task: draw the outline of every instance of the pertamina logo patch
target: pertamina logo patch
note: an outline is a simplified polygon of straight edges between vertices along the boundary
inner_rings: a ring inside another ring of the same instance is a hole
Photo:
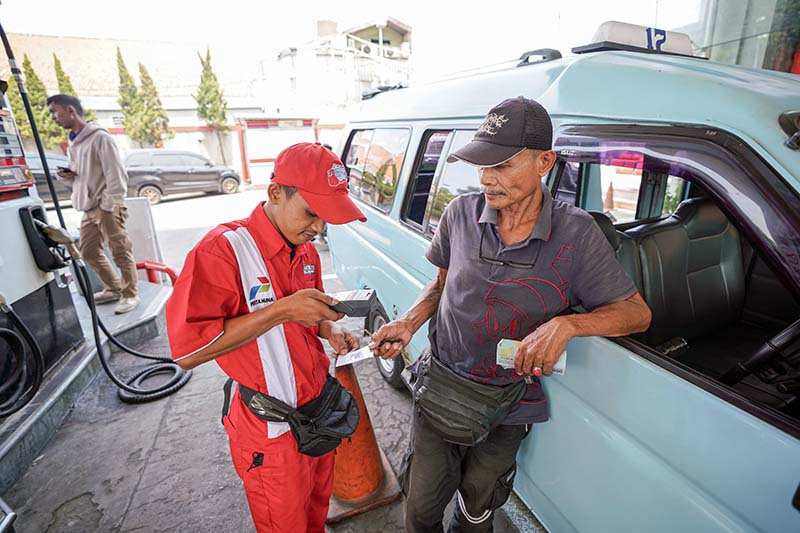
[[[312,275],[316,272],[314,264],[304,264],[303,266],[305,276],[306,275]]]
[[[259,283],[251,288],[249,294],[250,306],[267,303],[274,303],[274,298],[269,295],[271,287],[270,280],[266,277],[256,277]]]
[[[333,164],[331,168],[327,173],[328,183],[331,187],[335,188],[339,186],[347,181],[347,173],[345,167],[339,164]]]

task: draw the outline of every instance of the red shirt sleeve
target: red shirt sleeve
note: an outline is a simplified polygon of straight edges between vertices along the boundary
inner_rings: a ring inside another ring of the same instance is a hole
[[[202,243],[190,252],[166,306],[167,330],[173,359],[177,360],[190,355],[209,345],[222,335],[224,328],[224,319],[239,316],[242,302],[242,287],[238,268],[228,241],[220,236],[213,240],[214,245],[209,246]]]

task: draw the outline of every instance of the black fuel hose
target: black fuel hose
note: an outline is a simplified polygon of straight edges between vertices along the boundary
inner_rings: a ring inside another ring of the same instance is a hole
[[[0,403],[0,418],[8,417],[23,408],[34,396],[40,388],[44,373],[45,365],[44,356],[38,343],[30,331],[11,306],[3,302],[0,307],[19,332],[6,328],[0,328],[0,338],[9,346],[8,357],[0,375],[2,382],[0,386],[0,399],[8,394],[7,398]],[[27,363],[25,344],[29,347],[31,364]]]
[[[175,392],[186,384],[191,377],[193,371],[187,371],[178,366],[170,357],[158,356],[141,353],[123,344],[111,335],[99,319],[97,312],[88,272],[81,259],[73,260],[78,283],[90,309],[92,321],[93,332],[101,365],[112,382],[119,388],[118,395],[123,402],[130,403],[143,403],[156,400],[167,396]],[[137,357],[158,361],[143,368],[126,382],[117,377],[111,368],[100,337],[100,328],[106,334],[110,342],[120,349]],[[154,376],[163,374],[173,374],[164,384],[155,387],[145,388],[141,386],[144,381]]]
[[[186,384],[192,375],[192,371],[185,371],[173,362],[171,358],[144,354],[128,347],[118,341],[106,328],[98,317],[88,274],[82,260],[73,258],[73,265],[77,280],[85,297],[91,312],[94,337],[102,367],[111,380],[120,388],[119,396],[122,401],[130,403],[142,403],[158,399],[173,393]],[[11,73],[18,85],[37,149],[42,162],[44,173],[61,228],[66,230],[66,226],[49,169],[35,119],[24,84],[6,33],[0,23],[0,36],[11,67]],[[132,377],[127,383],[118,378],[112,371],[103,348],[99,329],[105,333],[110,342],[122,350],[135,356],[158,361],[158,363],[147,366]],[[142,382],[158,374],[173,374],[172,378],[161,386],[149,388],[141,387]],[[26,394],[32,398],[35,391],[32,387]],[[40,357],[42,374],[44,371],[44,359]],[[40,375],[36,385],[37,390],[41,380]],[[31,334],[29,338],[35,342]]]

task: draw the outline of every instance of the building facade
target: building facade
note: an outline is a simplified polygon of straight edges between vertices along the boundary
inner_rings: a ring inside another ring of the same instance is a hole
[[[800,0],[699,0],[687,9],[696,9],[696,22],[675,29],[689,34],[695,46],[695,53],[719,62],[800,74]],[[662,9],[676,9],[667,4]]]

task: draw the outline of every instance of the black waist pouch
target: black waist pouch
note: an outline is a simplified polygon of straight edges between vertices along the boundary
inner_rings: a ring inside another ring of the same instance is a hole
[[[240,385],[239,389],[242,400],[249,410],[262,420],[273,422],[287,422],[302,454],[316,457],[323,455],[337,448],[344,438],[349,438],[355,431],[359,421],[359,414],[357,404],[351,393],[333,376],[328,375],[321,393],[317,398],[296,409],[282,401]]]
[[[473,446],[486,439],[490,431],[496,427],[517,404],[525,394],[525,382],[521,381],[505,386],[486,385],[463,377],[448,368],[429,352],[425,352],[419,366],[413,390],[414,399],[417,410],[431,428],[446,441],[461,445]]]

